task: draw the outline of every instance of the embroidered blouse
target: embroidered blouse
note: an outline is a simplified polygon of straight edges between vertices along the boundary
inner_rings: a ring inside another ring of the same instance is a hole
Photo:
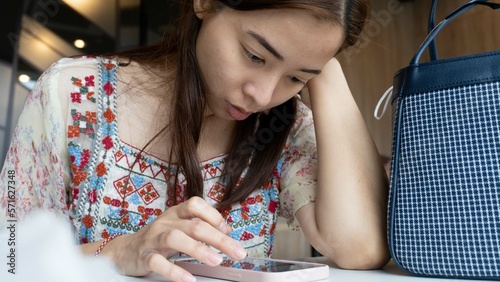
[[[6,225],[8,219],[21,219],[34,209],[43,209],[70,218],[81,243],[97,241],[118,232],[131,233],[152,222],[174,203],[174,196],[179,203],[185,201],[184,193],[186,184],[182,172],[176,175],[176,166],[127,144],[120,139],[116,121],[116,71],[119,66],[116,58],[90,57],[60,59],[43,73],[27,100],[14,134],[0,178],[0,204],[4,212],[0,212],[0,227]],[[294,212],[315,199],[317,157],[312,112],[300,101],[296,119],[272,178],[243,201],[220,212],[233,229],[231,237],[240,241],[251,256],[271,256],[277,217],[282,216],[286,218],[291,229],[300,229]],[[220,178],[227,155],[222,155],[200,162],[204,183],[204,200],[213,205],[220,201],[225,189]],[[167,193],[175,182],[178,177],[174,195]],[[15,206],[15,213],[8,208]],[[9,197],[14,191],[15,197]]]

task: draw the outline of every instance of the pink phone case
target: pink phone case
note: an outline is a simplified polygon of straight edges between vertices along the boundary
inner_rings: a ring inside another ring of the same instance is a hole
[[[295,261],[260,258],[255,258],[249,257],[241,261],[238,261],[225,257],[221,265],[213,267],[202,263],[192,258],[180,259],[174,262],[194,275],[203,276],[214,278],[236,281],[269,282],[284,281],[288,282],[297,281],[315,281],[329,279],[329,266],[324,264]]]

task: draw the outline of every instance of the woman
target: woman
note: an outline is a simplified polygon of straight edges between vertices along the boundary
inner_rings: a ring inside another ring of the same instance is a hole
[[[388,259],[385,234],[386,182],[376,149],[350,92],[339,64],[334,57],[341,50],[355,43],[362,29],[368,10],[365,1],[329,0],[238,1],[192,0],[182,4],[179,30],[167,43],[110,57],[64,59],[56,63],[43,75],[28,101],[13,140],[0,181],[15,171],[18,185],[17,216],[21,218],[37,207],[70,216],[84,253],[108,255],[125,274],[138,275],[156,272],[176,281],[192,281],[193,276],[167,259],[182,253],[211,265],[221,264],[221,252],[233,258],[271,255],[277,215],[287,217],[290,227],[302,229],[312,246],[341,267],[359,269],[382,267]],[[306,85],[309,92],[312,111],[296,96]],[[4,196],[1,206],[8,206]]]

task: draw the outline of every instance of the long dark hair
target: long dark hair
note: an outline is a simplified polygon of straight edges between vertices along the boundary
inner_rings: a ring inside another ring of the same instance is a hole
[[[203,181],[199,159],[197,153],[205,106],[205,93],[196,57],[196,41],[201,24],[201,20],[194,13],[192,0],[183,0],[179,2],[180,11],[176,31],[170,38],[156,45],[125,52],[120,55],[139,62],[144,65],[173,75],[165,75],[165,80],[173,79],[173,97],[171,121],[160,133],[168,130],[172,145],[170,155],[170,164],[174,157],[178,166],[177,173],[183,172],[187,182],[185,199],[203,195]],[[268,114],[253,114],[245,120],[238,122],[232,147],[226,160],[222,177],[226,191],[218,207],[223,207],[246,199],[250,193],[264,185],[272,176],[290,131],[295,121],[296,109],[296,98],[293,98],[271,109]],[[214,0],[210,13],[216,13],[218,9],[229,8],[244,11],[266,9],[281,9],[286,8],[301,9],[309,13],[321,21],[330,22],[343,28],[345,37],[341,50],[353,45],[359,38],[368,14],[368,0]],[[173,185],[168,192],[170,205],[176,203],[177,185]],[[249,167],[240,183],[240,178],[246,167]],[[175,66],[175,71],[168,70],[169,66]]]

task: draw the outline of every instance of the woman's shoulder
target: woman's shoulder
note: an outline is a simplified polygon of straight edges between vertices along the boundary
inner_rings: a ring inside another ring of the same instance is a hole
[[[50,93],[60,93],[62,89],[67,89],[67,87],[73,87],[77,78],[92,77],[98,77],[99,65],[102,64],[103,58],[95,56],[80,56],[78,57],[67,57],[59,59],[50,65],[42,74],[38,80],[35,90],[39,89]]]
[[[42,82],[47,80],[54,79],[59,82],[65,83],[68,80],[64,79],[69,77],[69,82],[74,78],[89,76],[97,77],[101,67],[106,67],[106,64],[117,65],[119,60],[115,57],[89,56],[75,56],[73,57],[67,57],[59,59],[50,65],[42,74],[40,78]]]
[[[61,58],[51,64],[43,74],[44,75],[56,75],[62,72],[76,72],[87,71],[93,69],[97,70],[98,65],[103,61],[103,57],[93,56],[76,56],[72,57],[67,57]]]
[[[70,100],[80,99],[76,92],[87,94],[87,98],[93,99],[89,93],[92,94],[94,86],[98,83],[100,70],[103,65],[108,64],[116,64],[117,60],[113,57],[108,58],[97,56],[79,56],[75,57],[67,57],[57,60],[44,71],[39,79],[33,92],[43,94],[47,99],[54,100],[59,100],[63,113],[67,110]]]

